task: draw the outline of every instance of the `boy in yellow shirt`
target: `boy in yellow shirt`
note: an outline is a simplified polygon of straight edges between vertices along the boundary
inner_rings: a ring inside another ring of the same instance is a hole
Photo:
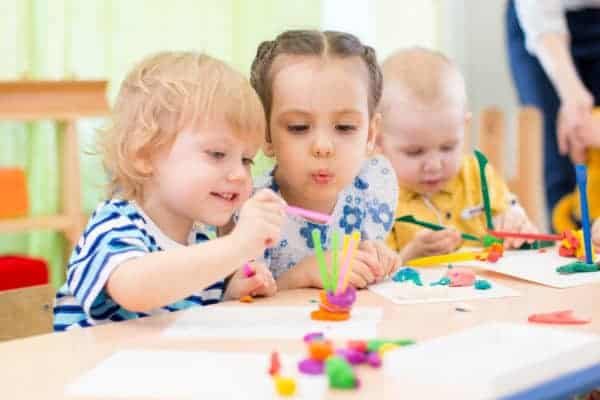
[[[383,127],[379,145],[395,169],[400,189],[396,217],[411,214],[416,218],[449,227],[442,231],[424,230],[420,227],[405,223],[396,223],[388,239],[389,247],[401,252],[404,260],[430,255],[448,253],[458,248],[462,242],[459,231],[482,237],[486,232],[486,225],[477,160],[472,156],[463,156],[463,146],[465,126],[470,117],[467,107],[465,84],[462,76],[454,64],[442,54],[425,49],[413,48],[395,53],[383,63],[384,81],[384,92],[382,103]],[[538,232],[499,175],[489,165],[486,170],[494,225],[495,229],[515,232]],[[507,247],[519,247],[524,241],[511,239],[504,242]]]

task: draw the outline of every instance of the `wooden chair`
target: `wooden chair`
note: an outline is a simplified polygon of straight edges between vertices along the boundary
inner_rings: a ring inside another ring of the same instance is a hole
[[[543,123],[540,112],[532,107],[525,107],[518,110],[516,118],[516,148],[517,154],[514,158],[516,165],[514,177],[507,174],[507,146],[509,142],[506,120],[503,112],[497,108],[491,107],[482,111],[479,117],[478,146],[488,158],[492,166],[502,175],[506,178],[510,188],[518,197],[520,202],[534,223],[541,229],[546,229],[545,208],[543,193],[543,184],[542,165],[543,161],[542,136]],[[466,148],[472,148],[471,143],[466,143]]]
[[[25,337],[40,334],[52,332],[53,328],[53,309],[54,289],[50,284],[42,285],[4,291],[0,291],[0,341]]]
[[[52,328],[53,313],[52,308],[54,293],[52,286],[48,284],[48,266],[44,260],[20,256],[0,256],[0,341],[51,332]]]

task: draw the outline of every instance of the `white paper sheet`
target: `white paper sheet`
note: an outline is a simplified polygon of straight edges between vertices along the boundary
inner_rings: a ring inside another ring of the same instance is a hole
[[[260,399],[281,398],[276,395],[272,379],[268,373],[270,354],[249,353],[192,352],[174,351],[127,350],[116,353],[66,387],[65,391],[67,395],[115,398],[142,397],[168,399],[186,398],[207,399]],[[299,374],[296,365],[300,357],[281,355],[282,368],[281,375],[296,378],[297,394],[289,399],[321,399],[327,387],[327,383],[324,376],[310,376]]]
[[[404,305],[411,304],[463,301],[491,298],[498,298],[516,296],[521,295],[516,291],[486,278],[477,277],[477,279],[485,279],[492,284],[492,288],[485,290],[477,290],[472,286],[466,287],[430,286],[430,283],[437,281],[445,275],[447,268],[443,267],[441,268],[422,268],[418,269],[424,286],[416,286],[412,281],[396,282],[389,280],[369,287],[370,290],[386,298],[396,304]]]
[[[580,354],[595,352],[596,364],[600,356],[600,336],[553,328],[519,324],[493,322],[454,334],[419,343],[386,353],[383,365],[385,373],[399,383],[418,383],[425,387],[435,385],[461,389],[461,398],[494,398],[508,390],[506,376],[512,376],[511,381],[515,381],[514,372],[518,372],[520,386],[535,383],[540,376],[540,372],[544,372],[546,380],[557,373],[564,373],[575,366],[574,362]],[[583,368],[582,364],[575,368]]]
[[[562,275],[556,272],[556,268],[570,263],[577,260],[573,258],[565,258],[558,255],[557,250],[553,248],[549,248],[546,252],[541,253],[536,250],[507,251],[502,258],[495,263],[476,262],[472,261],[460,263],[456,263],[456,265],[474,265],[492,271],[557,288],[575,287],[587,284],[600,282],[600,272],[581,273],[566,275]]]
[[[283,306],[247,307],[243,306],[227,307],[208,307],[198,308],[184,312],[163,334],[170,337],[185,337],[257,339],[295,339],[302,338],[306,333],[318,331],[333,339],[361,338],[368,339],[377,337],[377,325],[382,317],[382,309],[377,307],[353,307],[350,320],[338,322],[313,321],[310,317],[311,311],[317,310],[318,304],[312,306]]]

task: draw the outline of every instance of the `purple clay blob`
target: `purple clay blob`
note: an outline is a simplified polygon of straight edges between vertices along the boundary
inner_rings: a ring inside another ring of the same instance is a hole
[[[349,363],[352,365],[357,365],[365,363],[367,360],[367,356],[365,353],[358,351],[354,349],[339,349],[336,353],[340,356],[344,358]]]
[[[382,363],[381,358],[377,352],[369,352],[367,356],[367,363],[371,366],[376,368],[380,367]]]
[[[311,375],[319,375],[323,374],[324,370],[324,362],[322,361],[312,359],[308,358],[303,360],[298,363],[298,368],[301,373]]]
[[[303,337],[303,341],[306,343],[308,343],[315,340],[324,340],[324,334],[321,332],[312,332],[307,334]]]
[[[356,300],[356,290],[351,286],[347,286],[346,290],[338,295],[328,292],[327,295],[327,301],[331,304],[339,307],[346,308],[351,307]]]

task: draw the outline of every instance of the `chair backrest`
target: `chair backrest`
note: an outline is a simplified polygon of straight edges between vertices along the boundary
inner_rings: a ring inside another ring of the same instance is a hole
[[[53,316],[53,308],[54,290],[51,285],[48,284],[3,291],[0,291],[0,341],[25,337],[40,334],[52,332]]]
[[[543,196],[542,153],[542,119],[538,110],[532,107],[524,107],[519,109],[516,116],[516,157],[506,153],[510,143],[505,114],[493,106],[482,111],[479,116],[478,147],[488,158],[490,163],[507,181],[510,188],[516,196],[534,223],[541,229],[546,229],[545,205]],[[508,175],[507,160],[516,162],[514,177]],[[470,149],[470,141],[468,141],[466,149]]]
[[[52,286],[48,284],[49,280],[47,263],[43,260],[22,256],[10,255],[12,256],[0,256],[0,341],[51,332],[53,315],[52,308],[54,293]]]

